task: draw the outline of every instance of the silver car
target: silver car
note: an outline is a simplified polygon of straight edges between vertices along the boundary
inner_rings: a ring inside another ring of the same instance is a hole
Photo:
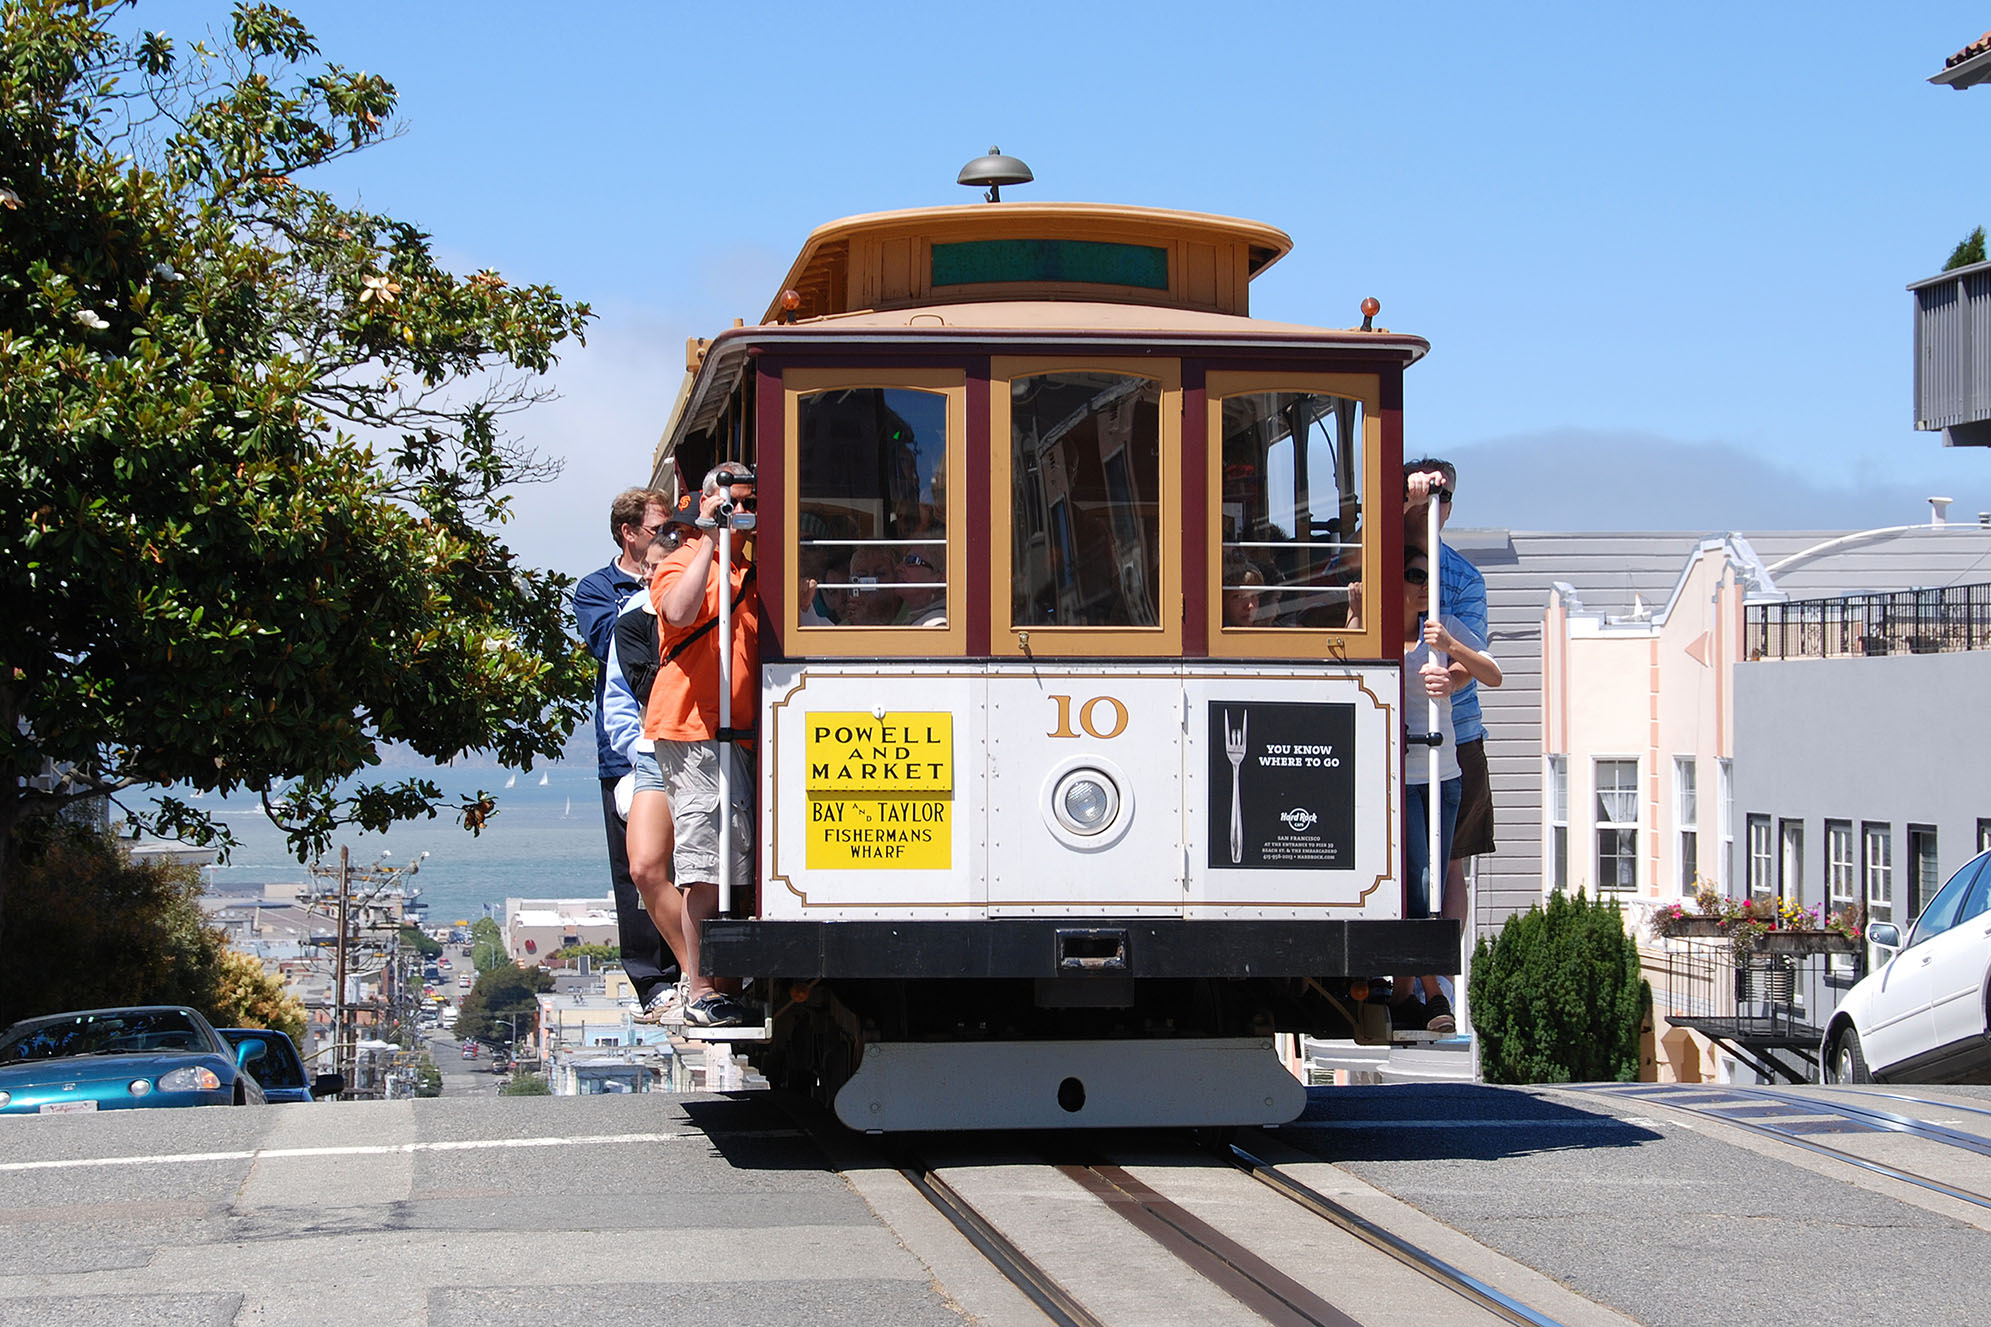
[[[1991,1023],[1987,1023],[1987,1008],[1991,1008],[1991,851],[1973,858],[1949,879],[1916,919],[1904,945],[1898,928],[1889,922],[1870,925],[1866,939],[1877,950],[1895,952],[1851,989],[1829,1021],[1821,1042],[1821,1062],[1827,1082],[1961,1082],[1991,1079]]]

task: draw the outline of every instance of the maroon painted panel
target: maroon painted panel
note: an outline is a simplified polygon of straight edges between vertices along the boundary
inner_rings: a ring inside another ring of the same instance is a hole
[[[995,505],[992,490],[989,360],[983,359],[968,365],[966,385],[966,430],[965,447],[967,463],[965,486],[967,584],[964,599],[966,618],[966,652],[971,657],[986,657],[992,652],[991,612],[991,520]]]
[[[1181,367],[1184,412],[1181,427],[1182,522],[1181,563],[1184,620],[1182,634],[1183,654],[1188,657],[1208,657],[1208,588],[1209,520],[1208,451],[1209,447],[1205,368],[1201,361],[1184,361]]]
[[[782,625],[789,596],[783,504],[774,502],[759,507],[755,555],[758,567],[756,580],[761,606],[761,655],[764,663],[785,660]],[[769,363],[764,357],[757,360],[755,433],[750,450],[762,491],[773,495],[785,492],[784,408],[780,363]]]

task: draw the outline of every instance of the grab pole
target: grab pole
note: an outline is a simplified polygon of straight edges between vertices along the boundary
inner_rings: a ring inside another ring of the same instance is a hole
[[[1427,903],[1434,917],[1442,913],[1440,896],[1448,863],[1440,861],[1441,833],[1439,810],[1442,799],[1439,779],[1440,753],[1437,745],[1426,745],[1427,773],[1426,811],[1428,843],[1427,858]],[[1440,569],[1440,503],[1434,492],[1427,503],[1427,623],[1437,623],[1439,619]],[[1442,698],[1427,694],[1427,732],[1437,734],[1441,731],[1439,706]],[[1447,667],[1450,663],[1434,649],[1429,652],[1429,657]],[[1447,696],[1441,703],[1450,704]]]
[[[728,734],[733,727],[732,704],[733,655],[732,634],[732,549],[733,531],[729,517],[722,515],[719,526],[718,553],[721,568],[718,617],[719,651],[719,736],[715,740],[718,770],[719,820],[719,855],[717,912],[720,917],[730,916],[732,907],[732,783],[733,763],[730,757]]]

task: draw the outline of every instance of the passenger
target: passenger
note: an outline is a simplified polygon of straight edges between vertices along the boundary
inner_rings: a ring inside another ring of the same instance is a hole
[[[896,620],[898,625],[943,627],[947,626],[944,575],[934,560],[943,554],[936,546],[916,546],[905,549],[897,558],[898,597],[900,605]]]
[[[611,648],[602,714],[611,741],[635,769],[654,767],[651,740],[642,736],[643,717],[660,665],[658,620],[648,587],[667,556],[678,547],[680,525],[671,525],[653,540],[646,556],[644,587],[631,594],[618,618]],[[631,774],[632,792],[626,803],[626,837],[630,876],[653,924],[681,967],[682,901],[673,886],[670,863],[673,839],[669,797],[659,782]],[[675,979],[652,994],[636,1017],[638,1022],[658,1023],[681,1006],[679,985]]]
[[[899,580],[893,548],[882,543],[864,543],[855,547],[850,557],[849,582],[855,587],[847,591],[842,614],[843,624],[857,626],[891,626],[898,616],[899,598],[890,588]]]
[[[1442,742],[1438,748],[1440,786],[1434,803],[1424,747],[1409,751],[1404,759],[1406,918],[1419,919],[1435,916],[1429,844],[1429,815],[1438,815],[1441,860],[1448,860],[1459,802],[1459,771],[1449,698],[1469,678],[1497,687],[1502,679],[1498,665],[1485,650],[1485,642],[1455,617],[1428,622],[1423,616],[1429,581],[1429,561],[1422,547],[1405,546],[1404,599],[1404,644],[1406,673],[1419,679],[1421,694],[1442,699],[1437,711]],[[1426,998],[1423,1025],[1430,1031],[1451,1032],[1457,1023],[1434,975],[1417,978]],[[1413,983],[1405,979],[1392,988],[1402,1024],[1419,1021],[1408,1007]],[[1405,722],[1421,728],[1423,715],[1413,704]],[[1433,652],[1445,654],[1449,664],[1439,664]]]
[[[644,913],[630,870],[624,824],[617,810],[616,785],[632,770],[627,755],[611,743],[604,725],[604,695],[608,678],[607,662],[619,611],[629,596],[643,587],[639,575],[648,547],[669,522],[668,497],[648,488],[630,488],[617,495],[611,504],[610,529],[619,551],[612,563],[582,578],[575,590],[574,604],[578,630],[598,664],[596,707],[598,770],[609,865],[617,915],[618,936],[624,968],[644,1009],[675,987],[677,974],[651,918]]]
[[[646,712],[643,733],[656,744],[648,763],[638,756],[638,781],[662,785],[669,795],[673,821],[675,881],[683,903],[681,954],[688,987],[685,1021],[692,1026],[736,1026],[758,1021],[757,1013],[737,998],[737,981],[716,980],[700,971],[700,933],[703,922],[716,914],[721,851],[730,853],[733,880],[752,890],[753,773],[737,738],[752,725],[757,714],[759,605],[743,539],[734,541],[734,566],[717,567],[719,508],[728,501],[751,501],[752,483],[721,484],[731,467],[721,464],[707,474],[701,487],[696,536],[666,559],[650,589],[660,620],[662,663]],[[720,641],[716,627],[721,593],[732,596],[732,731],[721,732],[719,721]],[[731,760],[731,842],[720,843],[719,759]]]
[[[1225,558],[1223,566],[1223,624],[1228,627],[1252,626],[1261,620],[1258,588],[1267,584],[1263,572],[1245,557],[1234,554]]]
[[[1465,860],[1495,851],[1493,808],[1485,748],[1486,731],[1475,680],[1453,693],[1451,710],[1458,742],[1457,757],[1461,772],[1461,795],[1456,829],[1446,872],[1440,915],[1465,923],[1468,919],[1465,883]],[[1485,581],[1476,567],[1454,549],[1441,543],[1438,569],[1440,615],[1455,617],[1483,641],[1490,641]],[[1405,467],[1405,518],[1413,542],[1423,542],[1415,532],[1427,530],[1427,503],[1434,492],[1438,494],[1439,525],[1442,531],[1454,513],[1457,488],[1457,468],[1449,461],[1429,458],[1409,461]]]

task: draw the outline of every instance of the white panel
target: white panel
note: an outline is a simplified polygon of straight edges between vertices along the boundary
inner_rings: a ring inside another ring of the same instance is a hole
[[[985,817],[982,752],[986,743],[980,668],[940,676],[930,664],[912,668],[871,663],[831,665],[771,665],[764,670],[762,728],[767,747],[763,757],[760,813],[763,839],[762,917],[777,919],[973,918],[986,914],[982,874]],[[945,869],[908,869],[885,863],[873,868],[811,870],[808,864],[811,806],[806,765],[809,715],[853,712],[883,716],[932,711],[951,713],[953,758],[948,865]]]
[[[1183,896],[1180,681],[1175,668],[1116,666],[1020,668],[1006,665],[992,670],[988,683],[989,902],[992,915],[1180,915]],[[1121,802],[1109,827],[1094,836],[1074,833],[1058,824],[1051,802],[1060,777],[1086,768],[1108,776]]]
[[[1398,670],[1357,667],[1329,676],[1273,667],[1230,667],[1220,673],[1191,670],[1184,682],[1188,716],[1184,755],[1189,914],[1198,917],[1401,918]],[[1232,823],[1232,787],[1237,787],[1241,823]]]
[[[849,1128],[868,1131],[1277,1125],[1295,1119],[1307,1105],[1307,1091],[1284,1065],[1269,1038],[1080,1041],[872,1043],[866,1046],[856,1072],[835,1096],[834,1110]]]

